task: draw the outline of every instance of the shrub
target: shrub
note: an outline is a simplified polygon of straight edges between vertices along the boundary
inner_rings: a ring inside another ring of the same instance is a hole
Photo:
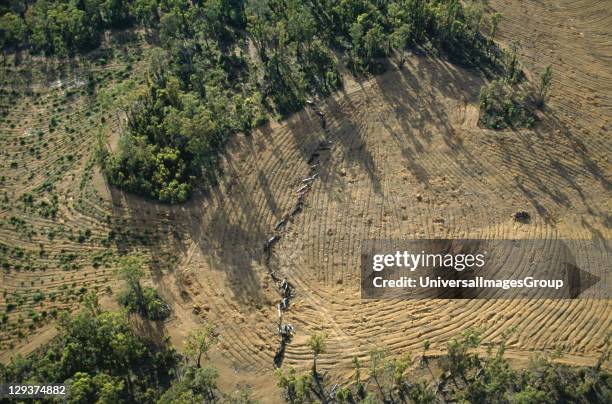
[[[37,303],[43,300],[44,300],[45,297],[43,293],[42,292],[38,292],[34,294],[32,298],[35,303]]]
[[[142,287],[141,280],[144,273],[142,269],[143,263],[139,257],[129,256],[122,259],[120,264],[119,275],[126,283],[127,289],[118,295],[118,300],[121,305],[127,308],[129,312],[135,312],[150,320],[162,320],[167,318],[170,314],[170,308],[161,298],[156,290],[150,287]]]
[[[535,120],[535,116],[529,106],[529,98],[527,94],[518,92],[508,85],[501,81],[494,81],[487,85],[483,86],[480,91],[480,109],[479,124],[487,128],[496,129],[517,128],[528,128],[532,126]]]
[[[538,84],[536,97],[536,101],[537,105],[541,108],[545,103],[549,91],[552,84],[553,71],[551,65],[548,65],[542,72],[540,75],[540,80]]]
[[[142,295],[140,296],[134,291],[130,290],[119,294],[118,300],[121,305],[127,308],[129,312],[137,313],[150,320],[163,320],[169,317],[170,313],[170,308],[161,298],[156,290],[150,287],[144,287],[142,290]]]

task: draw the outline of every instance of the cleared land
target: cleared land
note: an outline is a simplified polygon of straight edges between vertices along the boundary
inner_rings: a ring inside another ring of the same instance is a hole
[[[372,347],[387,347],[395,353],[420,349],[423,339],[430,339],[434,351],[443,349],[446,341],[467,327],[486,326],[485,341],[496,341],[504,330],[517,328],[509,343],[508,355],[518,360],[561,346],[569,363],[593,364],[612,325],[610,301],[360,301],[358,277],[360,240],[368,238],[459,237],[500,238],[567,238],[609,240],[611,235],[612,59],[609,29],[612,19],[607,1],[565,1],[557,2],[490,2],[504,17],[497,37],[503,45],[521,42],[520,59],[530,77],[551,63],[555,73],[549,105],[533,130],[495,132],[478,128],[478,93],[484,78],[433,57],[412,55],[404,67],[362,83],[349,83],[335,97],[316,103],[325,116],[325,129],[311,106],[282,123],[260,128],[252,136],[233,139],[223,160],[224,176],[219,186],[177,207],[160,206],[109,188],[90,161],[98,126],[111,137],[121,123],[116,113],[89,105],[85,96],[66,97],[67,86],[53,87],[55,73],[23,79],[22,85],[35,90],[37,97],[2,98],[8,114],[0,125],[2,196],[0,240],[22,268],[1,271],[0,309],[16,303],[0,333],[0,358],[6,359],[16,352],[27,352],[54,334],[49,320],[33,321],[31,313],[74,307],[83,287],[104,292],[108,284],[116,285],[111,269],[103,266],[106,243],[112,252],[137,248],[152,259],[151,281],[175,310],[165,329],[179,347],[188,331],[204,319],[218,325],[222,342],[212,355],[222,372],[221,385],[250,384],[258,397],[269,397],[275,387],[271,381],[274,358],[278,345],[276,332],[278,289],[268,273],[263,244],[272,234],[282,235],[273,250],[269,268],[295,285],[297,293],[283,319],[297,330],[285,353],[284,364],[306,369],[312,364],[306,337],[316,331],[328,332],[328,351],[319,359],[319,369],[341,374],[349,370],[352,356],[364,358]],[[301,181],[312,173],[309,161],[318,152],[317,178],[304,199],[304,207],[279,231],[275,225],[294,210]],[[98,67],[107,87],[117,85],[128,61]],[[56,218],[44,217],[37,208],[42,200],[53,206],[52,194],[58,195]],[[512,214],[522,208],[532,213],[531,224],[513,222]],[[5,72],[3,88],[9,89],[19,72]],[[143,326],[143,332],[160,334],[162,324]],[[54,183],[54,192],[34,192],[47,181]],[[334,142],[330,150],[317,150],[324,139]],[[32,207],[22,199],[27,192],[36,194]],[[138,74],[139,62],[135,58],[129,76]],[[55,115],[59,123],[51,133],[49,123]],[[38,289],[44,296],[39,302],[32,298]]]

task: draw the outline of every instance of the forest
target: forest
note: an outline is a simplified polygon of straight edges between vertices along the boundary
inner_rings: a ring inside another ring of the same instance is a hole
[[[112,154],[100,140],[98,159],[109,181],[122,189],[166,203],[178,203],[188,199],[196,183],[213,187],[219,174],[219,154],[230,137],[238,132],[245,135],[272,116],[281,118],[301,109],[308,99],[326,96],[343,85],[338,65],[346,66],[352,74],[360,77],[380,73],[386,69],[390,57],[401,67],[407,50],[420,48],[448,57],[451,61],[482,70],[504,70],[503,55],[492,40],[499,18],[484,16],[484,3],[478,1],[406,0],[381,1],[369,0],[342,1],[328,0],[301,1],[297,0],[135,0],[21,1],[15,0],[0,8],[0,43],[4,51],[26,51],[64,58],[86,52],[100,45],[105,30],[131,27],[155,34],[158,39],[150,54],[145,84],[131,95],[123,108],[129,124],[120,138],[118,150]]]

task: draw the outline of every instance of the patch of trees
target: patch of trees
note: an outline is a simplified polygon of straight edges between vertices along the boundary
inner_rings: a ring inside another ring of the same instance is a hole
[[[429,354],[429,342],[425,341],[422,352],[417,356],[406,354],[394,358],[385,349],[373,349],[368,360],[365,364],[354,357],[354,376],[351,382],[342,387],[333,383],[316,369],[316,359],[324,350],[325,345],[321,335],[312,336],[309,343],[313,353],[313,366],[310,372],[299,374],[291,367],[287,372],[280,369],[276,372],[278,385],[283,391],[285,399],[292,403],[334,402],[341,403],[368,403],[377,402],[426,403],[449,402],[484,403],[557,403],[561,402],[584,403],[608,403],[612,397],[612,375],[601,366],[610,359],[609,343],[595,365],[587,368],[574,368],[553,362],[561,353],[556,353],[549,357],[536,356],[526,369],[513,369],[504,355],[507,333],[501,343],[487,347],[485,356],[478,353],[481,346],[481,332],[469,330],[448,342],[446,354],[437,358]],[[419,378],[413,374],[416,369],[424,370],[428,377]],[[436,361],[436,371],[431,364]]]
[[[117,153],[111,154],[102,146],[100,158],[104,172],[111,183],[129,191],[168,203],[183,202],[190,196],[195,180],[202,179],[213,185],[216,179],[218,155],[229,136],[238,132],[248,133],[254,127],[265,121],[266,115],[261,94],[258,90],[255,65],[246,56],[244,3],[240,1],[212,1],[194,2],[174,0],[157,9],[160,16],[158,26],[162,46],[151,51],[145,85],[127,99],[124,110],[128,120],[127,130],[122,134]]]
[[[502,80],[495,80],[480,89],[480,111],[479,122],[482,126],[493,129],[520,128],[528,128],[532,126],[535,120],[533,109],[530,105],[529,92],[517,90]]]
[[[549,91],[552,84],[553,71],[550,65],[545,68],[540,75],[539,81],[535,87],[526,82],[516,54],[516,45],[512,50],[504,55],[504,59],[506,67],[504,76],[480,88],[480,105],[479,124],[484,127],[492,129],[523,128],[530,128],[536,120],[535,109],[543,108],[547,100]]]
[[[371,403],[375,402],[414,403],[454,402],[487,403],[609,403],[612,398],[612,375],[603,367],[610,357],[608,340],[598,361],[591,367],[571,367],[554,362],[561,355],[559,351],[547,357],[536,356],[525,369],[513,369],[505,357],[505,346],[509,334],[504,335],[501,343],[488,346],[482,355],[481,332],[469,330],[448,342],[446,354],[440,356],[429,353],[430,345],[426,340],[420,352],[393,356],[385,349],[374,349],[366,362],[353,358],[354,371],[351,379],[343,385],[333,384],[326,372],[321,372],[316,364],[317,358],[326,351],[325,335],[313,335],[308,342],[314,357],[311,371],[299,373],[293,368],[276,370],[277,381],[286,401],[292,403]],[[157,344],[135,333],[125,314],[102,311],[94,295],[87,295],[82,311],[72,316],[66,313],[60,315],[58,336],[50,343],[26,358],[19,356],[6,366],[0,363],[0,383],[70,383],[69,403],[114,402],[163,403],[223,402],[252,403],[247,390],[232,395],[224,394],[218,387],[219,372],[209,363],[208,352],[218,343],[219,335],[212,325],[206,324],[190,333],[185,342],[184,355],[179,355],[168,343]]]
[[[125,0],[59,0],[55,1],[45,0],[12,0],[0,9],[0,47],[13,50],[27,49],[35,53],[44,53],[49,55],[67,56],[93,49],[100,44],[101,36],[104,30],[114,28],[121,28],[131,25],[135,20],[135,10],[139,10],[146,1],[140,0],[131,1]]]
[[[0,365],[0,383],[70,383],[69,403],[92,403],[131,402],[154,403],[169,386],[176,376],[175,370],[180,362],[180,357],[171,346],[158,345],[134,333],[126,316],[121,313],[102,311],[98,306],[96,298],[92,295],[88,295],[86,306],[83,310],[73,316],[63,312],[58,323],[59,335],[49,344],[28,357],[19,356],[6,366]]]
[[[170,314],[170,308],[162,299],[155,288],[141,285],[141,280],[144,275],[143,269],[143,264],[140,258],[136,256],[126,256],[120,261],[119,277],[125,281],[126,289],[119,294],[118,299],[119,303],[131,313],[137,313],[149,320],[165,320]]]
[[[159,344],[134,332],[125,314],[100,310],[94,295],[87,295],[86,306],[82,311],[72,316],[64,312],[58,321],[59,335],[52,341],[28,357],[18,356],[7,365],[0,364],[0,383],[64,383],[69,385],[68,403],[214,403],[218,402],[239,403],[252,403],[247,391],[240,391],[231,395],[222,393],[216,385],[219,377],[217,369],[210,365],[207,355],[210,348],[217,343],[218,337],[214,328],[206,324],[188,335],[184,355],[180,355],[166,342]]]
[[[215,345],[218,341],[218,336],[213,326],[209,324],[205,324],[202,328],[194,331],[188,335],[185,345],[185,354],[184,361],[181,371],[181,377],[175,381],[169,389],[160,398],[159,403],[204,403],[220,401],[221,395],[217,387],[218,371],[205,360],[211,347]]]

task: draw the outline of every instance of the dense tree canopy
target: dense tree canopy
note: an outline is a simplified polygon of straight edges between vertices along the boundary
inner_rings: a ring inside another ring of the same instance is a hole
[[[126,0],[38,0],[34,1],[22,0],[12,0],[0,10],[2,16],[0,23],[0,43],[3,48],[22,49],[27,48],[36,53],[55,54],[61,56],[66,56],[92,49],[100,44],[101,33],[106,29],[127,27],[135,21],[135,6],[139,5],[138,10],[142,9],[141,1],[134,2]]]
[[[71,384],[69,403],[154,402],[170,385],[180,358],[172,348],[164,346],[157,346],[150,341],[135,334],[124,314],[103,311],[99,310],[94,298],[90,296],[88,307],[74,316],[64,314],[59,323],[59,336],[47,346],[28,358],[18,357],[6,367],[0,367],[0,383],[67,383]]]

